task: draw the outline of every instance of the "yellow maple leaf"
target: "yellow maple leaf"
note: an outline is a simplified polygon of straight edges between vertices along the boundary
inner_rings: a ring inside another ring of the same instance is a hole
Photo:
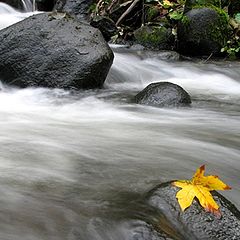
[[[207,211],[213,213],[218,216],[222,216],[219,210],[219,207],[213,198],[210,192],[210,191],[215,190],[226,190],[231,189],[230,187],[221,181],[218,177],[219,176],[204,176],[205,166],[205,164],[198,169],[197,170],[192,179],[193,180],[181,180],[171,183],[175,186],[182,188],[181,190],[177,192],[176,197],[182,210],[183,211],[191,205],[195,196],[199,201],[200,205]]]

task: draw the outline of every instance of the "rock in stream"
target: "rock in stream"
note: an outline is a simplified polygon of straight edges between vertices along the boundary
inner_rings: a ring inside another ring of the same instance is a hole
[[[136,95],[134,101],[139,104],[148,105],[158,107],[176,107],[189,106],[191,103],[191,99],[188,93],[181,87],[175,84],[168,82],[155,82],[157,83],[152,83]]]
[[[76,19],[68,14],[55,12],[51,13],[42,13],[26,19],[0,31],[0,79],[5,83],[20,87],[43,87],[72,89],[89,88],[97,88],[102,87],[113,60],[113,52],[105,41],[100,31],[85,23],[77,21]]]
[[[219,193],[215,191],[211,192],[215,200],[220,207],[221,214],[222,214],[221,218],[217,217],[211,213],[206,212],[200,205],[196,199],[191,206],[183,212],[181,210],[176,198],[176,194],[180,189],[172,185],[171,182],[161,184],[149,192],[146,200],[150,206],[154,207],[159,216],[159,224],[155,224],[160,230],[168,234],[172,239],[191,240],[235,240],[240,239],[240,211],[229,201]]]

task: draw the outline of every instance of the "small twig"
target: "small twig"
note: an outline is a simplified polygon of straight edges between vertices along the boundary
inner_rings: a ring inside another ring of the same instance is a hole
[[[212,52],[204,62],[205,63],[212,57],[213,53]]]
[[[107,9],[107,12],[109,12],[113,9],[112,8],[114,5],[118,0],[113,0]]]
[[[134,0],[127,10],[122,14],[116,23],[116,26],[118,26],[121,22],[132,10],[135,6],[140,0]]]
[[[142,24],[144,27],[145,23],[145,9],[144,0],[142,2]]]

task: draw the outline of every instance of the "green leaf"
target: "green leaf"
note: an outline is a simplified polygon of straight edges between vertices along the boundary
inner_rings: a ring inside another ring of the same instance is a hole
[[[240,13],[237,13],[235,16],[235,20],[239,25],[240,23]]]
[[[170,19],[179,20],[182,18],[182,13],[176,12],[178,11],[174,11],[170,13],[169,14]]]
[[[225,47],[223,48],[221,48],[221,52],[224,52],[228,49]]]

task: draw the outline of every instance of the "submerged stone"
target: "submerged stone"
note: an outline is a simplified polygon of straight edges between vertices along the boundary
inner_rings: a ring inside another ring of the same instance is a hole
[[[97,88],[102,87],[113,60],[113,55],[112,51],[104,40],[100,31],[85,23],[79,22],[69,15],[55,12],[50,14],[46,13],[35,15],[31,17],[0,31],[0,77],[4,83],[10,84],[20,87],[31,87],[35,86],[55,88],[70,88],[74,89],[87,88]]]
[[[175,84],[168,82],[155,82],[157,83],[152,83],[149,85],[135,96],[135,102],[139,104],[148,105],[158,107],[174,107],[189,106],[191,103],[191,99],[188,93],[181,87]]]

